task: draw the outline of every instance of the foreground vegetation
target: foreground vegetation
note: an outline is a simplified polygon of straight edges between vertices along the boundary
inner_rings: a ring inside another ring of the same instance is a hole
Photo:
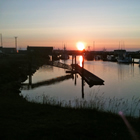
[[[20,82],[25,80],[27,78],[28,70],[27,58],[22,56],[23,57],[14,59],[14,57],[2,59],[0,61],[0,121],[0,139],[5,140],[14,140],[41,139],[39,140],[46,139],[65,139],[69,140],[73,139],[78,140],[102,139],[119,140],[123,139],[124,140],[138,139],[138,135],[140,132],[139,123],[140,125],[140,120],[131,117],[127,118],[128,121],[131,127],[127,126],[123,120],[120,116],[115,114],[102,112],[95,109],[92,110],[88,109],[72,109],[68,107],[64,108],[56,105],[52,106],[47,104],[30,103],[21,97],[19,95]],[[40,61],[44,63],[43,60],[36,61],[33,65],[37,68],[37,66],[41,65]]]

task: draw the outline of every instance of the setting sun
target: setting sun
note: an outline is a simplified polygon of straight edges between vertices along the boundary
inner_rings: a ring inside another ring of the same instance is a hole
[[[82,42],[78,42],[77,45],[78,50],[83,50],[85,47],[83,43]]]

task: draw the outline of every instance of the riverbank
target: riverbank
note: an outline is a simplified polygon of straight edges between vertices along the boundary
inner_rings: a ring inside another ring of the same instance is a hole
[[[19,95],[20,82],[26,80],[28,72],[28,57],[24,56],[17,58],[11,56],[11,58],[0,59],[0,62],[0,95],[0,139],[4,140],[5,139],[23,140],[28,139],[71,139],[81,139],[85,140],[96,139],[105,139],[116,140],[121,139],[132,140],[131,134],[129,130],[121,118],[117,115],[110,113],[100,112],[96,110],[84,109],[79,109],[63,108],[56,106],[45,105],[34,103],[30,103],[21,97]],[[140,133],[140,129],[139,126],[140,120],[132,118],[127,118],[129,122],[132,126],[137,134]],[[35,68],[31,70],[37,69],[36,68],[47,61],[41,60],[36,60],[31,64]]]

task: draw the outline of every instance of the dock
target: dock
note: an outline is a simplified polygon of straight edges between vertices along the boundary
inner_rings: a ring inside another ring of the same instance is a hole
[[[104,85],[104,80],[103,80],[92,73],[85,69],[81,67],[77,64],[73,64],[74,70],[73,72],[72,70],[72,73],[75,72],[79,74],[86,82],[89,86],[90,87],[94,86],[95,85]],[[70,72],[68,71],[67,71],[68,73]]]
[[[66,73],[70,73],[73,74],[78,73],[86,82],[89,86],[90,87],[91,87],[95,85],[104,85],[104,80],[103,80],[95,75],[84,68],[79,66],[78,64],[73,64],[73,61],[71,65],[66,64],[56,61],[53,62],[50,63],[50,64],[56,67],[63,68],[63,69],[67,69]],[[76,57],[75,59],[75,63],[76,63]]]
[[[70,65],[63,63],[62,63],[58,61],[49,61],[48,64],[53,66],[65,69],[72,70],[72,69],[71,65]]]

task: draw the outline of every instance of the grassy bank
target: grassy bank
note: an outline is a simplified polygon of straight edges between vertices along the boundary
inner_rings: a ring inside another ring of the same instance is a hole
[[[43,139],[48,140],[53,139],[63,139],[72,140],[70,139],[81,140],[99,139],[122,140],[120,139],[129,140],[135,138],[135,136],[132,138],[129,130],[120,116],[110,113],[100,112],[96,110],[84,109],[79,109],[63,108],[56,106],[45,105],[27,102],[26,100],[19,96],[19,92],[20,82],[26,78],[28,71],[28,67],[26,57],[21,56],[23,57],[19,59],[10,58],[12,59],[6,59],[0,60],[0,75],[1,73],[0,86],[0,139],[5,140],[17,140],[38,139],[42,140]],[[138,134],[140,131],[139,125],[140,123],[139,119],[127,118],[129,122],[134,129],[134,131]],[[37,65],[41,65],[40,61],[36,62],[33,67],[37,67]]]

